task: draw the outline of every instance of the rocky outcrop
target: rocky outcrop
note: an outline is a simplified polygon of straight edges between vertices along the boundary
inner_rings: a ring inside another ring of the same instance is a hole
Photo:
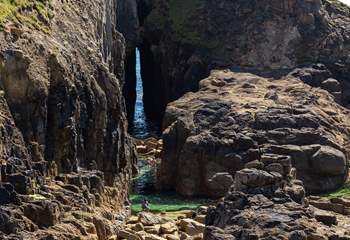
[[[305,201],[303,187],[301,182],[295,179],[295,170],[287,160],[282,156],[277,156],[272,161],[270,156],[262,157],[262,169],[248,168],[238,171],[235,176],[235,182],[232,188],[223,201],[218,204],[217,207],[209,209],[206,221],[206,229],[203,238],[207,240],[222,239],[320,239],[349,239],[350,233],[345,225],[337,224],[337,217],[327,212],[322,212],[308,205]],[[275,171],[278,164],[284,172],[279,172]],[[269,165],[266,165],[266,159],[269,159]]]
[[[73,239],[64,235],[66,225],[61,225],[73,211],[89,212],[98,218],[100,214],[99,208],[116,213],[123,211],[127,200],[128,189],[135,160],[134,146],[127,133],[127,124],[121,87],[124,74],[124,65],[125,45],[123,36],[115,30],[117,15],[117,1],[112,0],[94,1],[95,2],[79,1],[72,2],[62,1],[31,1],[26,6],[16,5],[15,12],[8,15],[6,21],[1,20],[0,43],[0,81],[1,97],[0,102],[1,120],[1,171],[0,178],[1,204],[11,204],[0,208],[2,233],[20,235],[24,232],[29,233],[27,239],[50,239],[41,237],[42,229],[53,227],[60,239]],[[114,232],[100,227],[106,217],[102,215],[102,220],[90,221],[96,228],[98,239],[106,239]],[[80,230],[71,234],[76,235],[83,234],[90,227],[80,228],[75,220],[73,225]],[[114,221],[114,216],[106,220]],[[100,236],[102,232],[106,233],[104,237]]]
[[[292,69],[299,65],[316,63],[320,62],[326,64],[335,79],[341,82],[342,87],[348,91],[349,72],[350,34],[349,26],[350,20],[350,8],[336,0],[284,0],[280,1],[272,0],[257,1],[253,0],[201,1],[197,0],[181,1],[159,0],[130,0],[121,5],[128,12],[129,26],[122,24],[121,29],[129,36],[127,40],[133,48],[138,47],[141,52],[142,75],[145,89],[144,98],[146,112],[152,115],[163,115],[167,103],[177,99],[187,92],[198,90],[198,84],[200,80],[208,76],[211,70],[220,68],[235,67],[244,67],[256,69]],[[135,89],[135,85],[131,86],[129,90]]]
[[[16,201],[11,201],[10,204],[1,202],[0,213],[0,238],[5,240],[9,239],[13,240],[26,239],[60,239],[65,240],[76,239],[89,239],[104,240],[116,235],[118,231],[118,227],[127,216],[127,212],[121,211],[125,206],[124,200],[128,194],[128,190],[129,181],[127,177],[118,179],[113,187],[105,186],[103,179],[103,173],[99,171],[80,171],[82,172],[71,174],[61,174],[54,180],[47,181],[35,190],[35,194],[27,195],[12,193],[16,197]],[[0,201],[4,199],[3,189],[10,189],[10,184],[2,184]]]
[[[123,239],[140,240],[176,240],[182,239],[186,240],[195,239],[199,240],[203,239],[203,235],[205,228],[204,222],[206,213],[208,208],[203,206],[194,211],[187,210],[176,212],[159,214],[155,214],[144,212],[139,213],[138,216],[132,216],[127,220],[125,225],[123,225],[123,229],[118,233],[118,237]],[[193,213],[196,217],[191,216]]]
[[[160,187],[164,189],[176,189],[180,194],[188,196],[196,196],[201,195],[213,197],[219,197],[224,196],[234,181],[235,172],[247,166],[254,166],[258,169],[268,167],[270,171],[281,173],[285,169],[281,165],[270,164],[274,159],[276,154],[287,155],[281,161],[290,162],[297,170],[297,178],[303,181],[308,192],[312,193],[328,191],[341,186],[347,178],[349,163],[349,150],[348,146],[350,126],[346,116],[350,112],[336,103],[333,96],[326,91],[319,88],[310,87],[291,74],[276,78],[266,78],[247,73],[237,73],[228,71],[213,71],[209,77],[201,81],[199,91],[195,93],[188,93],[178,100],[169,104],[164,120],[165,130],[163,134],[163,154],[159,174]]]
[[[235,182],[231,190],[222,202],[218,204],[216,208],[209,209],[206,221],[206,229],[204,235],[204,239],[285,239],[349,239],[350,234],[346,226],[337,223],[337,217],[329,213],[320,211],[312,207],[308,206],[305,202],[302,183],[295,179],[295,169],[283,158],[276,158],[268,165],[259,170],[255,168],[245,169],[237,172],[235,176]],[[283,174],[270,170],[270,164],[278,164],[284,168]]]

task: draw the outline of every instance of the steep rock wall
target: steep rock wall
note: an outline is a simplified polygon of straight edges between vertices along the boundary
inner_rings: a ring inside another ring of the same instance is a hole
[[[4,119],[2,139],[2,152],[1,191],[13,197],[4,199],[1,204],[11,202],[18,198],[17,205],[26,202],[31,199],[20,194],[42,194],[46,200],[63,204],[52,215],[55,220],[48,227],[61,223],[66,204],[71,205],[69,209],[90,208],[90,213],[101,207],[117,213],[124,209],[128,194],[128,188],[135,164],[135,154],[133,144],[127,133],[127,125],[124,102],[121,88],[124,75],[125,40],[121,34],[116,31],[117,13],[117,0],[81,1],[63,1],[53,0],[42,3],[38,8],[37,1],[30,1],[28,6],[16,9],[16,13],[10,14],[5,21],[1,23],[0,40],[0,87],[2,91],[1,108]],[[21,224],[14,228],[0,230],[8,234],[34,230],[41,227],[39,207],[33,207],[30,217],[39,215],[38,219],[31,219],[35,227]],[[112,230],[102,236],[98,228],[102,226],[97,222],[94,227],[99,239],[104,239],[114,234]],[[13,221],[28,221],[15,216],[9,218],[2,226],[13,226]],[[5,207],[0,214],[14,214],[17,210],[6,212]],[[71,196],[67,189],[81,195]],[[39,200],[33,199],[38,205],[44,204]],[[79,230],[70,236],[82,234]],[[106,220],[115,220],[115,215]],[[24,239],[31,239],[28,234]],[[60,235],[60,239],[67,239]]]
[[[349,91],[347,74],[337,74],[341,72],[349,72],[350,32],[349,28],[350,16],[350,8],[335,0],[287,0],[279,1],[271,0],[257,1],[253,0],[245,1],[193,1],[153,0],[152,5],[152,10],[145,20],[143,28],[144,36],[143,44],[149,46],[156,70],[153,75],[156,92],[161,95],[153,94],[153,103],[159,103],[157,107],[164,111],[166,104],[178,98],[188,91],[198,91],[198,81],[209,75],[211,69],[234,67],[246,67],[251,71],[258,69],[292,69],[299,65],[316,63],[320,62],[329,65],[331,71],[343,85],[344,90]],[[348,105],[348,99],[344,99],[344,103]],[[163,84],[157,86],[158,81]]]

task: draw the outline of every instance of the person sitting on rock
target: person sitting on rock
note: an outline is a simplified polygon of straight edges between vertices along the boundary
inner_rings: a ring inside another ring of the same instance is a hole
[[[145,211],[149,211],[150,209],[150,204],[148,200],[147,199],[143,199],[142,206],[142,210]]]

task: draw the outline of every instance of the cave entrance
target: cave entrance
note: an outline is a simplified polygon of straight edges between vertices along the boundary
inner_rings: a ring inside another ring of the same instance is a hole
[[[129,132],[134,138],[143,139],[150,137],[159,137],[161,133],[161,122],[162,114],[156,113],[154,111],[159,105],[153,100],[158,98],[154,91],[157,87],[152,80],[153,78],[152,69],[155,69],[149,64],[153,65],[153,58],[151,58],[147,55],[141,56],[145,51],[137,47],[131,55],[131,59],[126,62],[132,68],[128,67],[130,72],[126,72],[126,81],[124,91],[126,97],[126,101],[128,113],[129,127]]]

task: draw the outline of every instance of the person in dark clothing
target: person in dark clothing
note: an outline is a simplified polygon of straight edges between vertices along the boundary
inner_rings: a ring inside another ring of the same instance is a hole
[[[142,210],[145,211],[149,211],[150,209],[150,203],[147,199],[143,199],[142,206]]]

